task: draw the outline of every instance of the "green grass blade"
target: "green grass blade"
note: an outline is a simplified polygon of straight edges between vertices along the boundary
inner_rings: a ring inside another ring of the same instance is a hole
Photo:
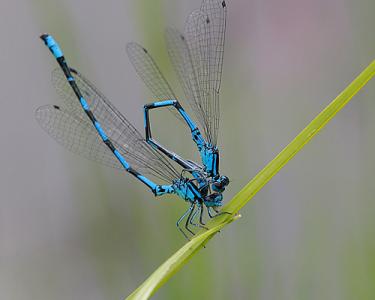
[[[147,299],[151,296],[171,277],[200,249],[219,231],[227,224],[238,218],[240,216],[235,216],[230,218],[227,222],[223,222],[215,226],[211,226],[210,230],[206,230],[187,243],[181,248],[165,262],[140,286],[129,296],[125,299],[130,300],[130,299],[135,300]]]
[[[226,225],[239,218],[238,212],[286,163],[290,160],[337,114],[353,97],[375,74],[375,61],[373,61],[361,74],[316,117],[270,162],[230,201],[223,207],[223,211],[229,212],[232,214],[223,214],[218,217],[213,219],[206,225],[210,230],[202,231],[180,249],[165,262],[140,286],[126,299],[129,300],[141,300],[148,299],[196,253],[200,249],[220,230]]]

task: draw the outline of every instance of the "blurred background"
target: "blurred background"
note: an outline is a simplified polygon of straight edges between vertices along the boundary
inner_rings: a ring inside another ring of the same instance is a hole
[[[187,204],[176,197],[156,198],[141,184],[127,174],[101,166],[70,153],[52,140],[38,125],[33,112],[40,105],[60,102],[50,82],[50,73],[58,65],[38,37],[41,32],[52,33],[62,46],[70,63],[84,74],[142,131],[142,105],[153,100],[127,59],[125,49],[127,42],[136,41],[148,48],[170,80],[177,83],[165,50],[163,31],[167,25],[182,29],[188,12],[200,6],[200,0],[111,0],[107,1],[39,0],[1,0],[0,5],[1,126],[0,213],[0,299],[91,299],[121,299],[129,294],[166,259],[186,242],[174,226]],[[356,98],[241,211],[243,218],[223,230],[155,295],[156,299],[375,299],[375,189],[374,178],[375,158],[375,81],[371,81]],[[227,201],[235,194],[375,58],[374,16],[375,2],[371,0],[228,0],[228,21],[221,100],[222,118],[219,140],[222,170],[232,181],[225,194]],[[194,151],[189,135],[174,119],[155,118],[157,136],[181,155],[188,156]],[[167,131],[174,139],[165,139]]]

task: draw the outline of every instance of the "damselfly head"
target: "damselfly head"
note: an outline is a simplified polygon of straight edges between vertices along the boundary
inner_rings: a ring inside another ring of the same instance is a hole
[[[218,176],[213,180],[212,185],[212,190],[216,192],[220,192],[220,193],[224,191],[226,186],[229,184],[229,178],[226,176]]]

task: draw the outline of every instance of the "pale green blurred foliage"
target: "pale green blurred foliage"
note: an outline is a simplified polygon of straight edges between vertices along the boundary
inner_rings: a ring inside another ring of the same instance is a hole
[[[57,65],[37,36],[46,31],[55,35],[71,64],[92,80],[138,128],[142,129],[142,104],[153,101],[125,56],[125,43],[134,40],[148,48],[172,82],[177,83],[165,51],[163,32],[165,25],[182,29],[187,12],[199,7],[200,1],[141,0],[111,1],[3,0],[0,4],[0,56],[2,91],[1,126],[2,130],[0,232],[0,299],[120,299],[130,293],[163,261],[185,242],[175,227],[175,222],[185,209],[185,203],[175,197],[155,198],[140,184],[128,175],[89,162],[62,149],[39,128],[32,114],[39,105],[59,102],[50,82],[50,73]],[[220,234],[165,286],[155,295],[156,299],[375,299],[374,216],[375,212],[373,174],[375,163],[375,84],[371,81],[361,94],[314,140],[241,211],[243,217]],[[278,152],[375,57],[374,17],[375,2],[367,0],[351,1],[335,0],[315,1],[239,0],[228,2],[228,25],[221,100],[222,118],[220,139],[222,172],[233,180],[225,196],[228,200]],[[172,117],[165,120],[161,117],[154,120],[158,136],[177,152],[187,156],[194,150],[188,136]],[[175,137],[171,141],[162,137],[164,130]]]

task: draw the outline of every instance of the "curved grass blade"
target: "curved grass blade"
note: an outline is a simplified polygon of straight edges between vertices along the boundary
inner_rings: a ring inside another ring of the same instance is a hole
[[[239,217],[238,212],[246,203],[252,199],[259,190],[289,161],[335,116],[361,89],[375,74],[375,59],[363,72],[316,117],[270,162],[235,196],[221,209],[232,214],[223,214],[207,223],[209,230],[201,232],[181,248],[165,262],[140,286],[130,295],[128,296],[127,300],[141,300],[148,299],[171,277],[200,249],[220,230],[226,225],[230,223]]]
[[[129,296],[126,298],[127,300],[134,299],[140,300],[143,299],[148,299],[165,283],[198,251],[219,231],[227,224],[239,218],[241,216],[238,215],[229,217],[226,222],[222,222],[216,226],[212,226],[209,230],[206,230],[187,243],[181,248],[165,262],[145,281]]]

